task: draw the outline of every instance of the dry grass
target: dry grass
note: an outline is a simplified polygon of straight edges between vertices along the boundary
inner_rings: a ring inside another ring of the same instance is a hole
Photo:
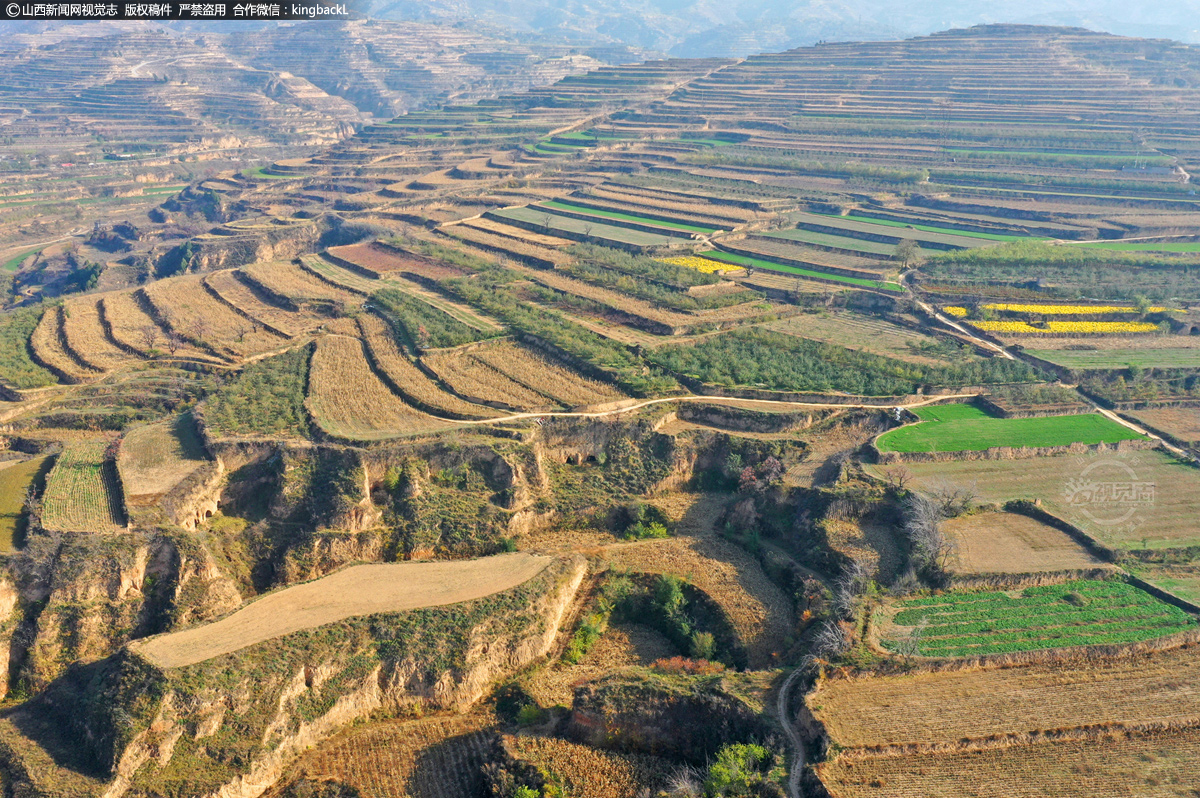
[[[1044,798],[1048,796],[1087,796],[1091,798],[1112,798],[1134,796],[1141,798],[1179,798],[1195,796],[1200,779],[1200,728],[1158,733],[1104,736],[1092,739],[1046,742],[1026,746],[957,753],[861,758],[841,757],[817,767],[820,777],[835,798]]]
[[[261,299],[243,283],[237,279],[233,270],[222,270],[208,275],[204,281],[208,286],[225,300],[245,313],[261,325],[268,325],[289,336],[294,337],[317,328],[322,322],[321,318],[310,313],[302,312],[294,312],[269,304]]]
[[[938,340],[928,335],[877,318],[866,316],[848,310],[818,313],[806,313],[766,324],[767,328],[804,338],[826,342],[852,349],[900,359],[918,364],[945,365],[945,360],[922,352],[922,348],[931,348],[938,345]]]
[[[141,654],[164,669],[193,664],[301,630],[336,623],[348,618],[385,612],[389,613],[474,600],[521,585],[543,571],[552,559],[520,552],[470,560],[363,564],[344,569],[319,579],[287,587],[264,595],[234,613],[212,623],[139,641],[133,646]]]
[[[242,273],[267,291],[300,305],[317,301],[345,303],[352,306],[361,303],[362,298],[354,293],[333,286],[307,273],[298,264],[287,262],[266,262],[245,266],[240,269]]]
[[[489,713],[476,711],[471,714],[415,720],[387,720],[370,723],[347,731],[312,750],[295,764],[280,786],[301,778],[336,781],[356,788],[363,798],[475,798],[483,788],[482,769],[490,751],[491,732],[486,731],[497,722]]]
[[[905,469],[913,475],[917,489],[936,489],[947,484],[972,488],[982,501],[1001,502],[1017,499],[1041,499],[1046,509],[1080,527],[1107,545],[1119,548],[1154,548],[1188,546],[1200,542],[1200,517],[1195,510],[1195,498],[1200,492],[1200,470],[1182,464],[1160,451],[1150,450],[1122,454],[1097,452],[1078,456],[1068,455],[1019,460],[988,460],[905,464]],[[1130,482],[1130,470],[1135,481],[1154,484],[1153,500],[1115,508],[1100,502],[1072,503],[1065,492],[1074,480],[1088,479],[1102,483]],[[1129,510],[1129,517],[1113,524]]]
[[[742,548],[712,534],[711,529],[717,510],[712,500],[693,500],[684,508],[667,504],[668,511],[674,510],[679,518],[676,537],[611,545],[603,548],[603,554],[618,567],[649,573],[669,573],[683,577],[707,594],[723,608],[747,650],[751,666],[757,668],[770,666],[795,627],[792,602],[763,572],[757,560]]]
[[[832,548],[862,563],[873,577],[882,582],[889,582],[903,566],[905,559],[897,541],[897,532],[887,524],[865,518],[854,520],[829,520],[826,525],[829,544]]]
[[[106,371],[114,369],[133,360],[133,356],[119,348],[106,338],[99,311],[100,296],[89,296],[65,301],[63,307],[63,331],[67,345],[78,358],[96,370]]]
[[[572,665],[561,662],[542,669],[525,685],[531,695],[543,706],[571,705],[576,685],[601,676],[615,669],[630,666],[648,666],[657,660],[678,654],[670,642],[654,629],[637,624],[614,624],[608,628],[579,663]]]
[[[666,780],[677,765],[670,761],[644,754],[621,754],[602,750],[552,737],[518,735],[505,737],[511,749],[518,758],[528,761],[551,774],[551,781],[561,788],[563,798],[635,798],[645,790],[653,792],[666,786]]]
[[[99,372],[81,365],[64,348],[59,337],[60,326],[62,322],[62,309],[58,305],[46,309],[41,319],[30,338],[30,345],[37,359],[54,370],[62,373],[73,379],[80,381],[99,376]]]
[[[494,367],[483,362],[474,355],[475,349],[457,349],[426,354],[421,360],[434,371],[442,381],[458,394],[477,400],[495,402],[517,411],[544,410],[556,409],[555,403],[547,397],[514,380]]]
[[[471,355],[482,363],[495,369],[516,382],[522,383],[566,407],[578,407],[618,400],[627,397],[611,385],[587,378],[542,355],[531,348],[509,341],[497,341],[472,350]]]
[[[1107,724],[1194,724],[1200,721],[1200,657],[1194,645],[1173,650],[1068,666],[1048,664],[986,670],[970,670],[827,680],[807,701],[834,741],[844,747],[914,744],[954,744],[965,739]]]
[[[387,323],[374,314],[361,314],[356,321],[371,357],[378,368],[406,398],[413,400],[436,414],[459,418],[483,418],[498,415],[494,409],[467,402],[443,390],[418,368],[401,352]]]
[[[1025,515],[1002,512],[972,514],[947,522],[943,528],[958,546],[953,571],[965,574],[1008,573],[1021,573],[1092,568],[1103,564],[1063,532]]]
[[[1142,410],[1131,413],[1133,417],[1144,422],[1185,442],[1194,443],[1200,442],[1200,408],[1169,408]]]
[[[122,483],[130,505],[151,503],[177,485],[196,470],[209,462],[205,454],[190,416],[183,416],[134,428],[127,432],[122,440],[118,463]]]
[[[331,335],[320,338],[311,361],[307,405],[317,424],[328,434],[348,439],[373,440],[407,434],[429,432],[448,425],[412,407],[385,386],[372,370],[363,349],[363,343],[357,339]]]
[[[241,316],[208,293],[202,285],[203,275],[188,276],[156,282],[142,289],[161,319],[180,336],[199,346],[210,348],[223,356],[238,359],[279,349],[289,340],[284,335],[272,333]]]

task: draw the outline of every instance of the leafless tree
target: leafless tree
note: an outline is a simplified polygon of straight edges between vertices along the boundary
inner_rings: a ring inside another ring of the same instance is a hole
[[[869,592],[871,585],[871,579],[869,571],[865,564],[858,560],[852,560],[843,570],[839,577],[835,580],[833,602],[835,608],[841,617],[851,620],[856,614],[863,597]]]
[[[156,324],[148,323],[141,326],[138,330],[138,335],[146,350],[150,350],[155,348],[159,337],[159,329]]]
[[[944,582],[946,569],[955,551],[953,543],[945,534],[940,526],[944,517],[938,502],[921,494],[913,492],[904,501],[904,532],[910,543],[912,559],[915,567],[928,582]]]
[[[211,330],[211,326],[208,320],[202,316],[198,316],[193,320],[189,326],[189,330],[193,337],[199,342],[203,342]]]
[[[170,355],[174,357],[180,348],[181,349],[184,343],[183,339],[173,331],[168,333],[166,340],[166,347]]]
[[[906,491],[907,487],[912,482],[912,474],[907,468],[902,465],[896,467],[882,470],[887,486],[897,493],[902,493]]]
[[[849,650],[851,643],[845,631],[839,622],[835,620],[827,620],[822,625],[814,638],[813,651],[815,655],[827,660],[832,660]]]
[[[250,329],[245,322],[239,321],[236,325],[234,331],[236,334],[236,339],[238,343],[243,343],[245,336],[250,333]]]

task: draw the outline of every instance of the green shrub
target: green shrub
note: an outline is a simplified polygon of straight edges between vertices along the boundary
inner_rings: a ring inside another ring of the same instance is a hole
[[[690,645],[691,653],[691,658],[699,660],[711,660],[714,658],[716,645],[714,636],[710,633],[706,632],[693,632]]]
[[[31,307],[17,310],[0,318],[0,380],[20,389],[43,387],[54,384],[58,381],[50,372],[35,364],[31,358],[28,344],[29,338],[41,319],[44,307]]]
[[[304,405],[308,371],[310,347],[306,346],[248,365],[239,376],[219,389],[208,401],[204,413],[204,419],[210,430],[218,437],[253,435],[308,437],[310,431],[308,417]]]
[[[715,761],[711,764],[704,786],[706,798],[754,798],[774,793],[764,791],[762,786],[769,785],[777,786],[783,777],[783,768],[777,755],[758,744],[736,743],[724,747],[717,754]]]
[[[404,292],[393,289],[383,289],[372,295],[372,301],[381,316],[387,320],[398,342],[412,352],[427,349],[459,346],[494,336],[467,325],[444,312]]]

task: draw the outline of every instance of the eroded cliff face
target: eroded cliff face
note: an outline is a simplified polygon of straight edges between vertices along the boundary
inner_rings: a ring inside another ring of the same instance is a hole
[[[128,649],[86,673],[80,668],[58,682],[27,711],[41,711],[62,719],[65,743],[83,747],[109,771],[105,798],[159,795],[168,782],[175,794],[229,798],[255,798],[277,781],[293,758],[346,724],[379,711],[395,714],[415,711],[462,710],[479,700],[495,683],[547,653],[586,573],[583,558],[559,559],[524,585],[485,598],[447,607],[359,618],[278,638],[195,665],[163,670]]]

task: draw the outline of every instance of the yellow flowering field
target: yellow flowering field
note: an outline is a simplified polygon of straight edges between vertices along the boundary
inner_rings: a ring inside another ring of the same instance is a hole
[[[1045,327],[1035,327],[1024,321],[979,321],[971,323],[982,331],[1018,334],[1076,333],[1083,334],[1122,334],[1155,332],[1158,328],[1156,324],[1145,322],[1099,322],[1077,321],[1048,321]]]
[[[967,308],[959,306],[945,306],[942,310],[949,315],[958,318],[965,318],[969,312]]]
[[[695,269],[704,273],[721,273],[737,271],[742,271],[738,267],[718,261],[698,256],[677,256],[669,258],[659,259],[663,263]]]
[[[1138,313],[1136,308],[1121,306],[1056,305],[1004,303],[985,304],[986,309],[1002,311],[1048,315],[1097,315],[1115,313]],[[1163,307],[1151,307],[1146,311],[1151,313],[1174,312],[1180,311]]]

